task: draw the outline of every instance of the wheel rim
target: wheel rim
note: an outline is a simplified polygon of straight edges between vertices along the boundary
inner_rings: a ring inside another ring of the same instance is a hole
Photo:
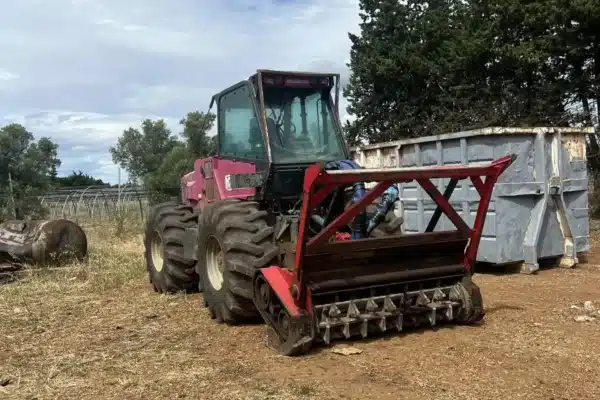
[[[224,261],[224,256],[219,243],[215,237],[210,236],[206,248],[206,265],[208,277],[212,287],[216,290],[220,290],[223,283]]]
[[[256,297],[258,301],[257,306],[262,310],[267,310],[271,302],[270,297],[270,288],[265,280],[262,276],[259,276],[255,283],[255,287]]]
[[[286,310],[280,310],[280,311],[277,317],[277,321],[281,330],[282,338],[282,339],[287,340],[290,334],[291,324],[290,318]]]
[[[162,240],[158,232],[154,232],[151,242],[151,256],[154,269],[159,272],[162,271],[164,265],[163,250]]]

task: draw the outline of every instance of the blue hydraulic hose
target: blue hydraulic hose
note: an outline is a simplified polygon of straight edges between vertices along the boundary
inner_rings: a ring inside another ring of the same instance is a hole
[[[368,237],[374,228],[384,220],[385,216],[389,211],[399,196],[399,190],[397,184],[392,184],[384,193],[380,202],[374,214],[371,219],[367,222],[367,215],[365,211],[356,216],[350,226],[352,231],[351,236],[352,239],[358,239]],[[337,169],[342,170],[361,169],[360,165],[352,160],[341,160],[327,163],[325,169]],[[363,198],[366,192],[364,182],[358,182],[353,185],[353,191],[352,204],[355,204]]]

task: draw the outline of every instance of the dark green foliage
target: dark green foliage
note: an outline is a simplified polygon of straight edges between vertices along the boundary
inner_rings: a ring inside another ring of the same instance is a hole
[[[74,171],[69,175],[65,177],[57,177],[53,179],[53,183],[59,187],[76,187],[99,186],[110,186],[104,183],[101,179],[97,179],[92,176],[85,174],[80,170],[76,172]]]
[[[216,153],[216,136],[210,137],[207,134],[213,126],[216,119],[216,115],[212,113],[207,113],[195,111],[193,112],[189,112],[186,117],[181,120],[180,123],[183,127],[182,135],[186,142],[186,146],[191,156],[195,159],[201,159]]]
[[[350,81],[344,91],[349,101],[348,112],[356,115],[356,120],[346,125],[348,141],[364,140],[371,142],[426,135],[489,126],[564,125],[581,119],[588,124],[597,123],[593,115],[600,101],[599,79],[600,65],[599,25],[600,19],[600,2],[589,0],[550,0],[532,1],[510,0],[438,0],[432,1],[360,0],[360,36],[351,34]]]
[[[180,187],[179,183],[182,176],[193,169],[193,165],[194,159],[190,154],[184,143],[178,143],[165,157],[160,167],[154,171],[144,176],[144,185],[150,194],[150,203],[155,204],[167,201],[173,197],[179,197],[180,193]]]
[[[33,134],[20,124],[10,124],[0,129],[0,220],[15,218],[19,219],[28,218],[43,218],[45,213],[39,198],[51,189],[53,180],[56,176],[56,172],[61,163],[57,156],[57,146],[48,138],[42,137],[35,143]]]

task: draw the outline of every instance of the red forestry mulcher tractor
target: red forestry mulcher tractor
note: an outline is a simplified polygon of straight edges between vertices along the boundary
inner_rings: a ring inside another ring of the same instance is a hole
[[[469,324],[480,320],[484,314],[481,292],[471,277],[493,186],[500,175],[515,159],[510,155],[482,164],[407,168],[365,169],[353,162],[342,134],[338,112],[339,74],[261,71],[214,96],[210,105],[217,104],[218,155],[195,161],[194,170],[181,178],[181,200],[155,206],[147,224],[144,242],[149,279],[157,292],[203,291],[204,302],[215,320],[232,325],[261,316],[270,327],[272,348],[284,355],[304,354],[314,343],[368,334],[441,321]],[[401,219],[392,212],[399,193],[397,184],[415,180],[437,206],[424,233],[400,234]],[[467,225],[448,201],[459,180],[469,179],[481,197],[472,227]],[[457,227],[451,231],[434,230],[443,213]],[[443,195],[431,181],[441,177],[449,182]],[[364,184],[375,183],[369,190]]]

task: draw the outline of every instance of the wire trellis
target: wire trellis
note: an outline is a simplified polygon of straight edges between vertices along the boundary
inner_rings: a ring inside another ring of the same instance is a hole
[[[125,185],[120,188],[111,188],[92,186],[83,188],[63,189],[58,190],[41,197],[41,203],[49,212],[48,218],[63,218],[72,220],[87,219],[97,219],[101,220],[112,219],[118,215],[119,211],[124,215],[131,215],[138,214],[143,221],[148,209],[148,193],[130,185]]]

